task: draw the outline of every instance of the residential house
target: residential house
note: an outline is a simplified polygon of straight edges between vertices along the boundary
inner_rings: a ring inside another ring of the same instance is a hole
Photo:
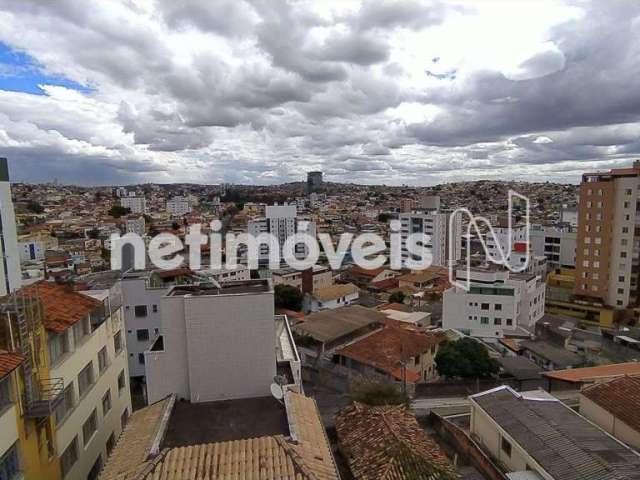
[[[637,450],[640,449],[640,377],[623,376],[606,382],[594,384],[583,389],[579,395],[580,407],[580,414],[585,417],[622,442]]]
[[[577,413],[567,405],[543,391],[518,393],[506,385],[470,397],[471,411],[470,430],[473,438],[501,467],[510,478],[531,478],[549,480],[623,479],[628,480],[640,479],[640,455]]]
[[[350,283],[345,284],[337,284],[329,287],[319,288],[312,293],[306,293],[304,301],[304,310],[308,312],[316,312],[321,310],[332,309],[350,305],[357,302],[359,298],[359,291],[358,287]]]
[[[454,480],[460,477],[437,443],[430,439],[409,409],[404,405],[372,407],[356,402],[340,411],[336,417],[336,429],[340,451],[347,462],[354,478],[374,480],[421,478],[433,480]]]
[[[548,391],[557,390],[579,390],[594,383],[604,382],[627,375],[632,376],[640,376],[640,362],[629,362],[625,363],[602,365],[591,367],[578,368],[543,372],[542,375],[548,380]]]
[[[520,351],[522,355],[546,370],[553,370],[573,368],[579,367],[584,365],[585,361],[583,357],[564,348],[556,346],[543,340],[537,340],[535,341],[525,341],[519,342]]]
[[[346,282],[350,282],[361,288],[366,288],[371,284],[383,281],[400,275],[400,272],[389,269],[390,268],[381,267],[374,269],[367,269],[357,266],[352,266],[341,274],[341,279]]]

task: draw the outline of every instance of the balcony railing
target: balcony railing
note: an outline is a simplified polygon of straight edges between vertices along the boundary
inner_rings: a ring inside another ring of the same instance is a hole
[[[30,399],[28,394],[25,398],[25,416],[29,418],[39,418],[51,416],[56,408],[63,399],[64,386],[64,382],[62,378],[47,378],[41,380],[36,392]]]

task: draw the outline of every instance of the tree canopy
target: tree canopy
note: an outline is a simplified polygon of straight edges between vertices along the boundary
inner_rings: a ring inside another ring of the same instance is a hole
[[[109,211],[108,214],[114,218],[119,218],[131,212],[130,208],[123,207],[118,205],[114,205]]]
[[[441,345],[435,359],[437,369],[440,375],[450,378],[461,378],[466,379],[485,378],[500,371],[498,362],[490,357],[486,348],[479,342],[471,338],[464,338],[454,342],[448,342]]]
[[[276,307],[283,308],[296,311],[300,311],[302,308],[303,295],[299,288],[289,285],[281,284],[274,287],[274,299]]]

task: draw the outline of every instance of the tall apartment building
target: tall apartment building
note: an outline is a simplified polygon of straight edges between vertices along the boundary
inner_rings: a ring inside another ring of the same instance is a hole
[[[323,173],[320,171],[312,171],[307,173],[307,193],[317,192],[318,190],[322,188],[323,182]]]
[[[600,173],[587,173],[583,175],[579,192],[578,227],[576,246],[576,281],[574,293],[581,298],[598,302],[617,308],[624,308],[637,305],[639,290],[638,272],[640,251],[640,217],[638,217],[638,192],[640,185],[640,162],[636,160],[632,168],[616,169]]]
[[[8,167],[8,163],[6,158],[0,158],[0,256],[2,260],[0,263],[0,297],[15,291],[21,287],[20,252],[18,245],[15,216],[10,185]]]
[[[273,289],[269,279],[223,283],[220,287],[206,284],[174,287],[161,300],[162,333],[146,354],[147,386],[149,402],[153,403],[171,394],[194,403],[270,396],[270,388],[277,375],[285,377],[285,384],[300,385],[300,364],[286,316],[274,316]]]
[[[0,323],[0,349],[9,351],[13,362],[7,385],[12,393],[8,398],[12,405],[8,410],[18,423],[11,429],[2,411],[0,418],[3,428],[0,437],[0,450],[9,445],[10,470],[0,468],[2,473],[19,471],[21,476],[8,476],[4,478],[45,479],[96,479],[104,461],[124,427],[131,410],[123,330],[122,311],[117,284],[80,293],[73,285],[39,281],[5,298],[0,306],[2,316],[7,321]]]
[[[409,235],[417,233],[430,236],[430,240],[424,245],[430,252],[432,256],[432,265],[447,267],[450,261],[454,263],[461,258],[462,238],[462,231],[461,218],[457,216],[453,231],[449,232],[450,215],[433,211],[424,213],[416,212],[399,214],[401,241],[401,252],[403,264],[410,258],[418,259],[419,255],[412,254],[409,250],[408,241]],[[449,240],[451,235],[454,247],[450,252]]]
[[[315,224],[309,221],[305,221],[297,217],[297,207],[294,205],[274,205],[265,207],[265,216],[249,221],[247,226],[249,235],[257,236],[264,232],[275,236],[279,242],[281,264],[284,260],[282,248],[286,240],[297,233],[305,232],[315,238],[316,233]],[[259,248],[259,256],[258,261],[260,265],[264,265],[268,264],[269,258],[269,249],[267,244],[261,244]],[[298,258],[302,257],[307,253],[303,245],[298,245],[295,251]]]
[[[576,250],[577,228],[567,225],[550,226],[532,225],[530,231],[530,243],[532,252],[537,256],[542,256],[546,257],[549,270],[564,268],[575,268],[576,264]]]
[[[545,295],[545,284],[538,275],[525,273],[514,274],[495,265],[472,267],[469,272],[470,287],[468,291],[460,287],[454,286],[444,292],[443,301],[443,327],[459,330],[469,335],[482,338],[527,337],[533,332],[536,322],[544,315]],[[467,279],[467,271],[459,268],[456,272],[456,278],[460,283]]]
[[[188,197],[176,196],[166,202],[166,209],[169,214],[173,216],[182,216],[186,215],[190,213],[192,209],[191,208],[192,203]]]
[[[130,209],[131,213],[138,214],[144,214],[147,210],[146,201],[145,197],[131,196],[121,197],[120,202],[122,207]]]

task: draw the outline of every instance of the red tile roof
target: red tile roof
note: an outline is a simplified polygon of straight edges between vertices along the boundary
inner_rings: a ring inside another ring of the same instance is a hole
[[[638,432],[640,432],[640,378],[625,376],[603,383],[595,384],[584,389],[581,393],[586,397]]]
[[[449,462],[439,446],[426,435],[424,430],[418,423],[414,415],[404,406],[385,406],[371,407],[357,402],[340,411],[336,417],[336,430],[338,435],[339,447],[343,455],[347,460],[354,478],[372,480],[391,480],[414,479],[451,480],[459,478],[454,468]]]
[[[445,338],[440,335],[413,331],[401,328],[387,327],[351,344],[335,352],[335,353],[382,370],[398,379],[402,379],[400,368],[400,363],[428,351],[431,346],[439,344]],[[408,373],[408,381],[410,376]]]
[[[353,266],[349,269],[349,273],[374,278],[378,275],[386,269],[381,267],[374,269],[367,269],[357,266]]]
[[[578,368],[545,372],[542,372],[543,375],[553,380],[559,380],[574,383],[590,383],[599,380],[603,380],[610,379],[626,375],[640,375],[640,362],[629,362],[624,363],[604,365],[593,367]]]
[[[43,323],[46,328],[57,333],[61,333],[91,313],[103,304],[97,300],[81,294],[75,291],[73,285],[69,284],[60,284],[53,282],[41,281],[23,288],[22,291],[31,295],[37,295],[41,300],[43,305],[44,313]]]
[[[379,290],[386,291],[398,287],[399,281],[397,277],[394,277],[371,283],[370,286]]]
[[[19,366],[25,359],[25,357],[19,353],[15,352],[0,351],[0,378],[4,378],[6,376]]]

